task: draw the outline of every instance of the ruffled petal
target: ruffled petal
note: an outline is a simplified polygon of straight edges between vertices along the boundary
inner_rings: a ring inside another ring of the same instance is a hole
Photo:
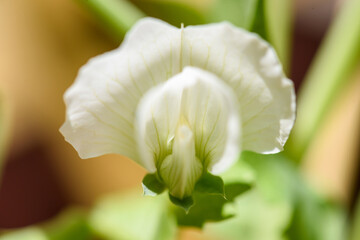
[[[243,137],[242,135],[243,150],[249,150],[261,153],[275,153],[281,151],[288,137],[294,122],[295,116],[295,96],[292,82],[284,76],[281,65],[273,48],[257,35],[238,28],[228,23],[220,23],[201,26],[190,26],[185,28],[183,34],[182,49],[182,65],[185,66],[189,65],[198,67],[214,73],[228,84],[236,94],[242,123]]]
[[[75,82],[67,91],[64,96],[67,109],[65,122],[60,130],[68,142],[72,144],[82,158],[88,158],[110,153],[116,153],[124,155],[140,163],[142,162],[138,157],[134,131],[135,112],[140,99],[149,89],[158,84],[165,81],[171,76],[179,71],[179,53],[180,37],[179,30],[159,20],[148,18],[138,22],[127,35],[121,47],[113,51],[103,54],[92,59],[81,68]]]
[[[243,150],[249,150],[261,153],[274,153],[282,150],[293,124],[295,116],[295,97],[292,82],[284,76],[281,65],[273,49],[256,35],[237,28],[228,23],[212,24],[201,26],[191,26],[179,29],[159,20],[147,18],[138,22],[127,35],[120,48],[92,59],[81,69],[75,83],[66,93],[64,98],[67,108],[66,121],[60,130],[65,137],[76,149],[82,158],[93,157],[108,153],[119,153],[134,160],[151,172],[156,172],[157,164],[165,159],[172,143],[170,135],[174,136],[177,122],[160,119],[165,115],[174,118],[185,115],[194,135],[196,153],[199,160],[214,173],[222,172],[235,161],[232,156],[238,154],[240,138]],[[154,111],[157,124],[155,130],[145,112],[136,108],[145,109],[145,98],[152,104],[164,106],[163,100],[169,104],[166,108]],[[186,73],[195,87],[186,87],[187,80],[174,84],[172,80]],[[148,133],[142,141],[136,126]],[[170,99],[151,100],[157,93]],[[163,94],[160,88],[173,93],[169,95]],[[166,136],[157,141],[153,136]],[[197,68],[185,68],[192,65]],[[169,84],[163,85],[168,80]]]

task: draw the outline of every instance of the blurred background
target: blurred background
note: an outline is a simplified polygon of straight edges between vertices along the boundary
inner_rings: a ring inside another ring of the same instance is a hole
[[[58,130],[65,118],[65,108],[62,97],[65,90],[72,84],[80,67],[92,57],[115,48],[121,43],[121,38],[104,25],[100,18],[80,1],[68,0],[1,0],[0,5],[0,93],[2,104],[2,136],[3,164],[0,160],[1,177],[0,184],[0,228],[6,229],[22,227],[42,222],[52,218],[68,206],[79,205],[88,208],[100,197],[109,193],[127,191],[134,188],[141,188],[140,183],[146,172],[131,160],[115,155],[111,155],[85,160],[79,158],[76,151],[65,141]],[[306,180],[312,187],[328,198],[345,206],[352,214],[359,189],[360,170],[359,166],[360,106],[360,61],[348,77],[352,79],[338,93],[326,116],[327,120],[322,123],[306,152],[302,156],[300,168]],[[346,0],[293,0],[291,8],[291,26],[289,30],[290,39],[287,72],[288,76],[295,82],[296,90],[300,89],[316,53],[331,23]],[[179,25],[181,21],[160,5],[165,1],[152,0],[132,0],[133,4],[139,8],[143,14],[159,17]],[[211,7],[217,0],[171,0],[166,0],[200,11]],[[188,17],[184,24],[202,23],[202,18]],[[184,232],[184,239],[190,238],[191,233]]]

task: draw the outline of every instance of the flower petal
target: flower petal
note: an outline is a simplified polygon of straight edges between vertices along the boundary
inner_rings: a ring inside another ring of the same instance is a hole
[[[113,51],[94,58],[81,69],[75,83],[65,94],[65,100],[67,107],[66,121],[60,130],[65,137],[76,149],[83,159],[109,153],[118,153],[130,157],[151,172],[157,171],[153,153],[142,151],[141,158],[136,150],[140,146],[157,151],[156,158],[163,159],[167,156],[165,151],[154,148],[157,142],[149,144],[149,139],[142,142],[135,137],[134,121],[137,107],[144,94],[148,95],[160,90],[156,86],[185,72],[190,72],[185,66],[195,66],[199,76],[208,75],[212,77],[194,77],[201,79],[195,81],[199,86],[187,89],[184,84],[170,84],[167,91],[174,92],[167,97],[172,98],[166,111],[173,113],[167,116],[175,117],[180,114],[186,115],[194,134],[196,151],[201,159],[215,173],[223,171],[234,161],[224,155],[231,156],[238,152],[239,136],[242,128],[242,149],[264,153],[273,153],[281,150],[293,125],[295,114],[295,100],[292,83],[284,76],[281,66],[273,49],[256,35],[237,28],[227,23],[213,24],[202,26],[191,26],[181,30],[156,19],[146,18],[135,25],[126,37],[121,47]],[[156,134],[148,129],[151,125],[145,115],[141,131],[151,133],[151,139],[155,136],[175,133],[174,123],[163,124]],[[228,115],[221,113],[219,119],[220,125],[216,127],[212,121],[202,123],[199,119],[217,119],[218,110],[228,111]],[[157,144],[164,146],[171,144],[173,140],[165,138]],[[158,122],[162,124],[165,120],[159,120],[165,110],[159,110]],[[211,92],[211,97],[205,101],[202,97]],[[150,100],[150,104],[159,105],[164,104]],[[183,95],[179,96],[179,85]],[[216,88],[210,82],[216,82]],[[242,126],[238,126],[240,117]],[[216,145],[217,151],[211,151]],[[202,72],[199,68],[207,70]],[[206,106],[207,100],[210,104]]]
[[[110,52],[92,60],[80,70],[76,81],[67,91],[64,96],[65,102],[67,107],[66,120],[60,131],[64,135],[66,140],[72,144],[82,158],[89,158],[108,153],[120,153],[134,159],[138,158],[134,150],[136,145],[133,135],[133,113],[136,108],[136,104],[134,100],[138,98],[133,92],[129,85],[125,89],[120,83],[111,73],[110,64],[117,59],[117,52]],[[133,99],[133,102],[128,100]]]
[[[197,181],[200,177],[203,170],[203,166],[200,160],[196,157],[195,150],[195,146],[194,135],[190,128],[186,125],[182,125],[177,128],[174,138],[172,150],[172,154],[168,155],[164,160],[161,165],[159,171],[160,175],[165,182],[168,186],[170,194],[175,197],[181,199],[186,197],[191,196],[195,185]]]
[[[275,153],[281,150],[287,139],[294,122],[295,114],[295,97],[292,82],[285,77],[278,59],[275,52],[266,42],[256,35],[235,27],[228,23],[220,23],[201,26],[192,26],[186,27],[183,34],[182,49],[182,65],[185,66],[189,65],[199,67],[214,73],[232,87],[237,96],[242,123],[243,136],[242,140],[243,144],[243,150],[249,150],[261,153]]]
[[[237,101],[234,92],[223,81],[213,74],[198,68],[192,67],[185,67],[182,73],[177,75],[180,81],[184,84],[188,81],[191,85],[184,88],[181,99],[181,111],[183,116],[185,116],[194,133],[195,138],[196,150],[197,155],[207,169],[214,173],[219,173],[225,170],[237,161],[240,154],[241,144],[241,124],[236,103]]]
[[[195,142],[195,153],[197,158],[201,161],[203,165],[214,173],[218,173],[225,170],[237,160],[240,152],[240,140],[241,136],[240,123],[236,106],[236,97],[230,88],[214,75],[197,68],[187,67],[180,73],[176,75],[163,84],[156,87],[149,91],[140,102],[136,120],[137,140],[140,154],[142,159],[147,163],[154,162],[158,169],[166,157],[172,154],[173,148],[173,140],[176,135],[177,128],[182,125],[187,125],[193,134]]]
[[[113,51],[103,54],[92,59],[80,70],[75,82],[67,91],[64,97],[67,108],[66,121],[60,130],[68,142],[72,144],[82,158],[88,158],[110,153],[118,153],[126,156],[140,163],[142,162],[137,155],[134,133],[134,121],[136,108],[140,99],[147,90],[161,82],[165,81],[171,76],[179,71],[179,55],[180,35],[179,30],[159,20],[153,19],[145,19],[138,22],[127,35],[121,47]]]

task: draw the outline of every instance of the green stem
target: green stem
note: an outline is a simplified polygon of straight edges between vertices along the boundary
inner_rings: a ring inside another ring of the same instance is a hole
[[[324,120],[328,111],[331,107],[339,92],[348,84],[349,76],[354,69],[359,58],[360,54],[360,0],[348,0],[345,3],[331,27],[319,52],[316,57],[301,89],[298,99],[297,119],[288,146],[291,155],[296,159],[300,159],[309,144]]]
[[[102,22],[109,31],[111,35],[117,40],[121,40],[125,34],[131,27],[136,21],[145,16],[145,14],[131,3],[125,0],[78,0],[96,15]]]
[[[354,218],[352,223],[351,230],[350,235],[351,233],[349,240],[355,240],[360,239],[360,196],[359,194],[357,201],[356,210],[355,208]]]
[[[291,43],[292,39],[291,36],[293,24],[293,8],[294,2],[287,0],[263,0],[264,17],[267,36],[268,41],[272,44],[278,55],[282,63],[285,73],[289,73],[290,63],[289,59],[291,55]]]

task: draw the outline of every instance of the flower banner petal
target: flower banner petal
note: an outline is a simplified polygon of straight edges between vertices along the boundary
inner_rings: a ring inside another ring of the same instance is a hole
[[[257,35],[238,28],[228,23],[223,23],[176,28],[160,20],[145,18],[137,23],[127,35],[122,45],[117,49],[94,58],[81,68],[75,82],[67,91],[64,97],[67,109],[65,122],[60,130],[66,140],[72,144],[82,158],[94,157],[108,153],[118,153],[131,158],[152,173],[160,171],[159,176],[165,180],[171,194],[180,198],[189,195],[202,172],[207,170],[215,174],[223,172],[237,160],[241,150],[248,150],[260,153],[274,153],[281,151],[287,139],[295,119],[295,96],[292,82],[284,76],[281,65],[273,48]],[[166,177],[171,176],[180,176],[179,181]],[[170,175],[161,174],[161,171],[170,171]],[[176,185],[175,181],[185,184]],[[188,138],[181,138],[182,134]]]
[[[135,112],[140,99],[150,88],[166,80],[173,74],[179,72],[179,53],[180,35],[177,29],[159,20],[149,18],[139,21],[127,35],[121,47],[115,50],[93,58],[84,66],[80,70],[75,82],[67,91],[64,97],[67,108],[66,121],[60,130],[68,142],[72,144],[82,158],[88,158],[110,153],[116,153],[124,155],[140,163],[142,162],[137,155],[137,146],[134,136],[134,126]]]
[[[261,153],[273,153],[281,151],[287,139],[293,124],[295,116],[295,97],[292,82],[284,76],[281,65],[275,52],[272,47],[257,35],[238,28],[228,23],[219,23],[200,26],[190,26],[185,28],[182,44],[182,60],[184,66],[189,65],[198,67],[204,69],[213,73],[226,82],[235,92],[237,96],[240,114],[242,120],[243,138],[242,136],[243,150],[249,150]]]

